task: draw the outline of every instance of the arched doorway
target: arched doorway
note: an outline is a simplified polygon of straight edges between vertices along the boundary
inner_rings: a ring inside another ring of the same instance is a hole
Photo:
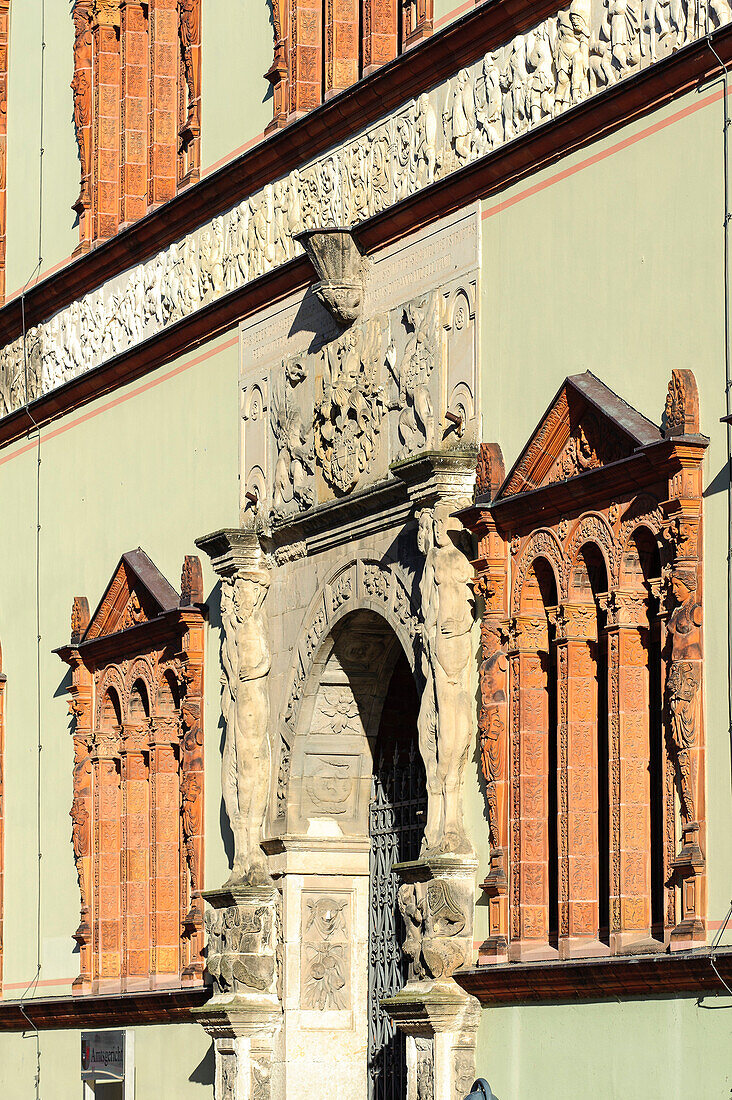
[[[399,1100],[407,1094],[405,1036],[396,1031],[380,1005],[382,999],[397,992],[406,982],[406,962],[400,947],[403,931],[397,901],[399,880],[393,865],[418,859],[423,834],[427,803],[425,771],[417,746],[417,720],[419,700],[413,675],[404,654],[400,653],[393,671],[385,699],[373,754],[373,774],[369,816],[369,833],[371,844],[369,886],[369,1027],[368,1076],[370,1100]]]
[[[399,992],[407,979],[401,948],[405,932],[396,897],[400,882],[393,865],[418,858],[426,817],[426,781],[417,743],[418,692],[400,624],[367,607],[359,607],[332,622],[311,656],[295,724],[280,843],[288,870],[283,876],[284,997],[298,1012],[286,1034],[286,1076],[293,1089],[297,1080],[322,1080],[337,1053],[342,1079],[359,1094],[376,1100],[396,1100],[406,1094],[406,1062],[404,1043],[380,1008],[381,999]]]

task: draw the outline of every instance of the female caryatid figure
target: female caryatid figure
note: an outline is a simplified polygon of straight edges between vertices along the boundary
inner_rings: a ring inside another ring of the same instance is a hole
[[[696,572],[693,568],[677,566],[672,570],[671,581],[672,592],[676,605],[668,621],[668,632],[671,639],[671,655],[666,684],[666,694],[669,713],[671,738],[676,755],[682,802],[682,813],[686,823],[695,821],[696,813],[691,767],[690,751],[697,745],[697,701],[701,678],[702,640],[702,608],[696,597]]]
[[[266,620],[262,607],[269,585],[269,574],[263,569],[238,575],[233,584],[233,592],[222,596],[222,618],[224,633],[222,651],[225,679],[222,703],[226,725],[222,782],[225,802],[234,836],[234,864],[228,884],[264,885],[269,882],[264,856],[260,846],[270,775],[268,676],[271,662]]]

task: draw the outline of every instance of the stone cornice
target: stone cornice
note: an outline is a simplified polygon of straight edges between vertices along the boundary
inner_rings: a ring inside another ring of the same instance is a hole
[[[724,982],[732,982],[732,949],[726,948],[714,953],[715,972],[710,949],[687,952],[631,955],[609,958],[554,962],[518,963],[486,966],[457,972],[454,976],[456,982],[485,1005],[551,1002],[558,1000],[596,1000],[661,996],[684,993],[701,995],[726,993]]]
[[[193,1022],[192,1010],[205,1004],[211,996],[210,988],[201,986],[197,988],[176,989],[105,996],[73,996],[27,999],[23,1002],[15,1000],[0,1000],[0,1032],[24,1031],[31,1024],[39,1030],[50,1030],[128,1026],[160,1023]]]

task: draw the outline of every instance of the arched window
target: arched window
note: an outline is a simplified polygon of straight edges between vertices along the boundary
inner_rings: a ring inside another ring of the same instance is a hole
[[[480,734],[491,842],[490,869],[483,886],[489,901],[490,934],[480,949],[479,961],[587,957],[667,946],[676,951],[705,941],[704,731],[702,717],[701,465],[707,440],[699,434],[697,390],[690,371],[673,371],[661,428],[636,412],[590,373],[566,379],[507,478],[497,445],[483,447],[479,463],[479,497],[463,519],[479,538],[475,588],[483,598]],[[510,789],[510,826],[503,807]]]
[[[203,612],[200,562],[187,557],[179,596],[140,549],[123,556],[94,615],[89,617],[87,600],[78,597],[73,604],[71,644],[57,651],[73,670],[71,690],[75,748],[73,820],[73,841],[81,898],[81,922],[75,936],[80,948],[80,974],[73,987],[76,993],[128,991],[201,982],[203,970],[202,876],[203,872],[203,743],[201,723],[203,651]]]

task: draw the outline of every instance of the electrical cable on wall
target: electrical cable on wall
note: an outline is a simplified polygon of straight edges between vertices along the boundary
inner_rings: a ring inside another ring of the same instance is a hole
[[[23,361],[26,401],[24,409],[31,422],[27,437],[30,442],[34,435],[37,441],[36,464],[36,509],[35,564],[36,672],[37,784],[36,824],[37,844],[36,969],[35,973],[21,997],[19,1007],[24,1018],[33,1032],[36,1046],[36,1063],[34,1086],[36,1100],[40,1100],[41,1064],[41,1052],[40,1033],[27,1012],[24,1003],[28,997],[33,995],[39,983],[42,967],[42,829],[42,741],[41,634],[40,570],[41,540],[41,431],[30,410],[25,293],[31,282],[39,278],[43,264],[43,192],[45,53],[45,0],[41,0],[40,116],[39,129],[38,255],[36,264],[21,293],[22,339]],[[10,14],[12,28],[13,7]]]

